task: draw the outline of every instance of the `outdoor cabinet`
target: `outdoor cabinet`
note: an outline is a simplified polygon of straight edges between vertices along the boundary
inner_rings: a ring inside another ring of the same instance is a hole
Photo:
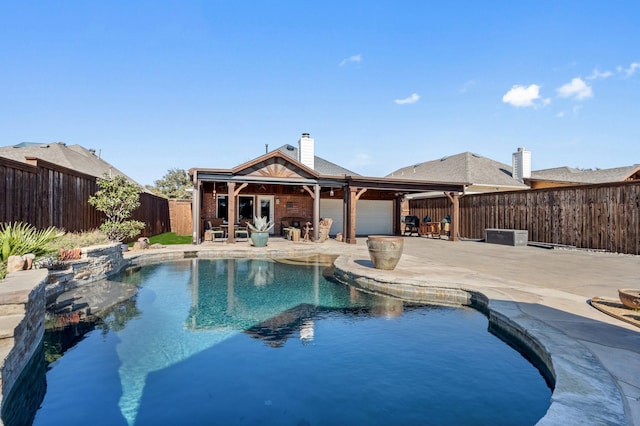
[[[526,246],[528,243],[528,230],[498,229],[485,229],[485,242],[489,243],[516,246]]]

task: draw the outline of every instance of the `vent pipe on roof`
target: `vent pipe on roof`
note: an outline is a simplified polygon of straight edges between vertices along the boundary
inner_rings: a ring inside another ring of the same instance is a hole
[[[299,144],[298,153],[298,159],[301,163],[310,168],[314,169],[315,164],[314,163],[314,139],[310,138],[310,133],[303,133],[298,143]]]
[[[520,182],[524,182],[524,178],[530,178],[532,166],[531,165],[531,152],[526,151],[524,147],[519,147],[517,151],[512,154],[512,177]]]

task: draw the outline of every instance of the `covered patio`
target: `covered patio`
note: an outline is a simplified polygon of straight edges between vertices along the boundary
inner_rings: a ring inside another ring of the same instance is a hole
[[[337,176],[323,175],[279,151],[273,151],[232,169],[191,168],[189,172],[194,184],[192,205],[193,219],[193,243],[198,244],[203,241],[205,224],[212,219],[223,219],[229,227],[243,221],[252,221],[257,216],[265,216],[276,225],[272,231],[276,235],[282,234],[283,220],[294,218],[302,227],[308,222],[311,228],[311,239],[317,240],[322,211],[328,211],[326,206],[341,206],[340,217],[333,217],[340,229],[333,228],[332,234],[341,233],[345,242],[355,245],[357,232],[356,219],[360,209],[376,209],[375,200],[393,210],[383,221],[390,220],[391,234],[401,234],[402,205],[403,199],[406,194],[437,191],[445,193],[452,203],[452,240],[457,240],[458,212],[458,197],[464,193],[465,183],[437,183],[413,180],[342,175]],[[236,239],[234,232],[227,232],[226,243],[234,243]]]

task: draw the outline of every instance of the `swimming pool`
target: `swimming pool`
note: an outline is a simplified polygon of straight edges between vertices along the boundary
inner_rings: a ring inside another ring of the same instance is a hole
[[[205,260],[194,259],[149,266],[117,278],[124,283],[140,286],[134,299],[105,319],[101,327],[87,333],[82,340],[51,364],[46,376],[47,392],[34,420],[34,425],[73,424],[298,424],[534,424],[544,415],[550,403],[551,392],[540,373],[517,352],[487,331],[487,318],[471,308],[417,305],[363,292],[325,279],[322,264],[294,265],[267,259]]]

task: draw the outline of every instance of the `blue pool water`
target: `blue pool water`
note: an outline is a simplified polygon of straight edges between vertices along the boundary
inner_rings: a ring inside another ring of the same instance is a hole
[[[46,375],[47,391],[33,424],[38,425],[179,425],[294,425],[365,424],[369,425],[462,424],[521,425],[534,424],[544,415],[549,405],[551,392],[540,373],[517,352],[487,331],[487,318],[473,309],[414,305],[366,293],[324,279],[322,266],[311,264],[300,266],[266,260],[192,260],[148,266],[118,279],[140,288],[135,298],[108,318],[52,364]]]

